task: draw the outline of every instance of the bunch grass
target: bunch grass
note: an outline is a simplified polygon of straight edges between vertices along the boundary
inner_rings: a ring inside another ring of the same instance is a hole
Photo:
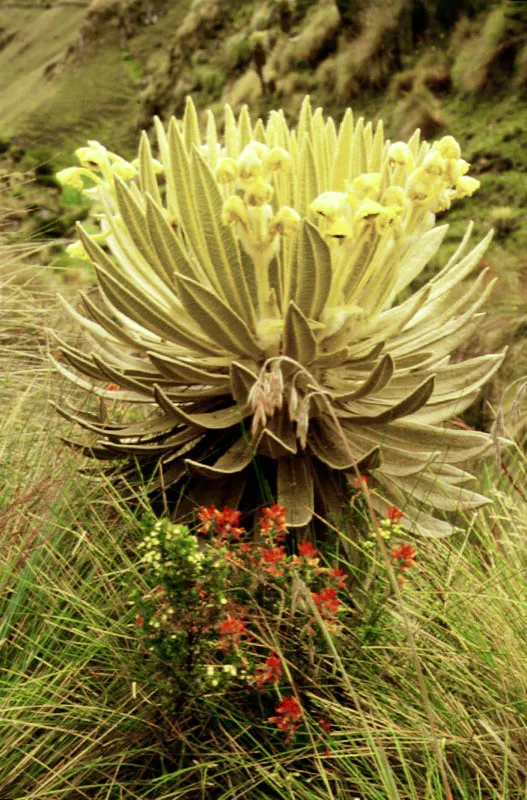
[[[310,714],[305,717],[307,735],[295,744],[281,745],[264,719],[260,727],[248,725],[242,688],[224,698],[209,696],[201,699],[201,723],[192,717],[192,702],[174,712],[156,689],[149,660],[136,641],[128,598],[130,586],[142,586],[136,553],[138,515],[147,508],[139,496],[135,512],[125,505],[106,483],[90,485],[73,473],[83,463],[75,453],[67,462],[55,438],[62,423],[46,406],[52,378],[38,349],[25,353],[41,365],[30,382],[19,373],[20,348],[10,341],[2,353],[9,365],[1,392],[11,411],[2,418],[2,470],[7,489],[2,501],[1,640],[0,716],[2,727],[0,795],[14,799],[146,798],[300,798],[304,800],[357,797],[372,799],[433,800],[446,796],[433,747],[434,736],[439,743],[452,795],[463,800],[517,799],[525,796],[527,752],[527,667],[525,663],[527,608],[525,536],[527,532],[526,461],[519,449],[510,455],[506,471],[491,462],[479,478],[494,504],[465,522],[464,532],[451,539],[420,543],[416,572],[402,594],[402,605],[375,592],[370,576],[382,569],[382,558],[374,552],[355,599],[361,612],[339,638],[325,632],[328,649],[318,679],[309,694]],[[431,730],[403,617],[409,619],[435,730]],[[29,293],[15,295],[20,314],[28,318],[42,304]],[[332,720],[332,730],[321,748],[315,720],[320,715]],[[345,536],[345,523],[334,526]],[[362,716],[352,698],[358,696]]]

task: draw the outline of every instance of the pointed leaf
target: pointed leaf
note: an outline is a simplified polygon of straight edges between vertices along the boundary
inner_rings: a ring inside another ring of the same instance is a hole
[[[283,335],[283,352],[288,356],[304,366],[311,364],[316,359],[317,349],[316,340],[304,315],[292,300],[285,315]]]
[[[238,473],[244,470],[252,461],[255,455],[254,449],[251,444],[242,437],[235,442],[213,465],[208,465],[189,459],[185,460],[187,469],[190,474],[212,479]]]
[[[195,264],[185,252],[179,239],[174,232],[164,214],[162,209],[151,197],[147,195],[146,216],[146,228],[157,259],[163,270],[169,284],[174,287],[174,273],[178,272],[202,282],[205,275],[196,268]]]
[[[306,220],[302,225],[297,252],[297,275],[294,301],[299,308],[309,319],[318,319],[326,303],[330,291],[332,276],[331,256],[327,245],[316,227]]]
[[[146,231],[146,223],[144,213],[134,198],[130,190],[123,180],[116,175],[114,179],[115,191],[115,195],[119,212],[127,231],[135,245],[145,260],[151,265],[156,261],[152,247]]]
[[[399,402],[395,404],[390,408],[376,415],[371,415],[354,416],[352,411],[348,411],[344,412],[337,409],[338,416],[349,417],[353,423],[358,423],[383,424],[394,421],[400,417],[409,416],[422,407],[428,400],[433,392],[434,384],[434,375],[424,381],[416,390]]]
[[[395,367],[392,357],[386,353],[377,364],[363,384],[357,389],[348,393],[334,393],[334,399],[342,402],[359,399],[379,391],[389,383],[393,375]]]
[[[233,311],[213,292],[193,280],[178,274],[178,284],[182,304],[188,314],[200,327],[207,336],[230,352],[240,355],[248,355],[257,360],[261,359],[262,351],[248,328],[246,322]]]
[[[243,406],[247,403],[249,393],[258,379],[258,373],[254,371],[244,364],[240,362],[232,361],[230,369],[230,382],[232,395],[236,402]]]
[[[216,410],[205,413],[188,413],[180,406],[172,402],[169,397],[160,386],[154,385],[154,395],[157,403],[166,413],[172,415],[177,419],[193,426],[205,430],[222,430],[239,424],[251,413],[249,407],[242,407],[236,404],[223,409]]]
[[[278,495],[277,502],[287,508],[287,519],[289,527],[301,527],[307,525],[312,517],[314,505],[313,479],[310,460],[308,456],[292,456],[278,459],[277,493]]]
[[[143,131],[141,137],[139,151],[139,178],[141,188],[143,195],[150,194],[157,203],[161,205],[161,197],[156,173],[154,167],[150,143],[147,134]]]
[[[221,286],[222,295],[233,310],[254,329],[256,322],[253,300],[249,293],[236,242],[230,226],[222,224],[220,214],[224,200],[209,166],[198,152],[193,150],[192,166],[195,178],[194,192],[196,208],[199,208],[201,229],[204,235],[210,260],[214,266],[216,278],[215,285]]]

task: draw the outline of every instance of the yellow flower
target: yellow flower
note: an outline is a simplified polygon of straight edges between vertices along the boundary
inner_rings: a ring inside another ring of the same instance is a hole
[[[70,167],[72,168],[67,168],[60,171],[56,174],[56,178],[62,185],[77,189],[79,191],[83,190],[84,186],[82,178],[83,170],[78,167]]]
[[[432,151],[425,158],[422,168],[426,174],[436,177],[436,176],[443,176],[444,164],[444,160],[438,151]]]
[[[372,221],[380,214],[382,214],[385,209],[377,202],[371,199],[366,199],[361,204],[353,217],[357,221]]]
[[[459,144],[453,136],[447,135],[433,145],[433,149],[440,153],[440,155],[447,159],[459,159],[461,152]]]
[[[235,181],[239,174],[238,165],[234,159],[230,158],[223,158],[218,164],[215,171],[216,180],[221,184],[229,183]]]
[[[301,223],[301,217],[295,209],[287,206],[282,206],[272,220],[269,226],[269,233],[273,236],[277,234],[281,234],[287,236],[292,236],[297,232]]]
[[[470,196],[480,187],[480,181],[472,177],[464,175],[457,179],[455,186],[455,197],[459,199]]]
[[[347,195],[342,192],[333,192],[329,191],[321,194],[310,204],[309,211],[323,218],[333,222],[341,215],[347,204]]]
[[[108,150],[101,144],[94,140],[90,140],[87,146],[81,147],[76,150],[75,154],[81,166],[90,169],[100,170],[103,163],[106,163],[108,159]]]
[[[242,198],[237,195],[232,195],[224,202],[222,213],[222,222],[226,225],[238,223],[247,229],[248,225],[248,219],[247,208]]]
[[[352,234],[353,229],[351,224],[346,217],[342,216],[334,220],[326,232],[327,235],[335,239],[342,239],[350,237]]]
[[[415,202],[421,202],[427,200],[433,193],[438,191],[438,181],[421,167],[413,171],[407,180],[406,188],[409,198]]]
[[[137,170],[131,163],[120,157],[110,153],[110,157],[112,161],[112,172],[122,179],[125,180],[131,180],[137,176]]]
[[[238,160],[239,176],[242,181],[249,181],[261,176],[262,174],[262,159],[260,155],[261,151],[254,146],[259,143],[253,142],[252,145],[248,145],[243,151]],[[262,146],[267,150],[263,144]]]
[[[399,213],[402,213],[408,204],[408,197],[404,190],[398,186],[389,186],[383,193],[381,197],[381,203],[385,206],[396,207],[399,209]]]
[[[246,201],[249,206],[261,206],[270,202],[274,193],[273,187],[261,177],[257,177],[248,184],[245,197]]]
[[[89,257],[82,243],[78,240],[77,240],[66,247],[66,253],[72,258],[90,262]]]
[[[264,167],[273,172],[289,172],[292,167],[292,159],[289,153],[281,147],[273,147],[264,158]]]
[[[413,169],[414,162],[412,154],[408,144],[398,141],[391,144],[388,150],[388,158],[391,165],[404,166],[409,166]]]
[[[373,172],[363,174],[354,179],[352,186],[352,191],[356,193],[359,197],[364,198],[376,199],[379,195],[381,184],[381,173]]]
[[[401,210],[399,206],[383,206],[382,210],[376,218],[375,222],[376,230],[379,235],[383,235],[397,228]]]

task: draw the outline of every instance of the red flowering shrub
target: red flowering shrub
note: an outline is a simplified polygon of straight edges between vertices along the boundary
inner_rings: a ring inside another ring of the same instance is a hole
[[[302,719],[302,711],[296,697],[282,697],[293,674],[302,685],[317,648],[325,652],[324,637],[319,636],[309,601],[314,603],[329,630],[337,634],[341,626],[337,618],[346,609],[339,592],[345,588],[347,576],[341,566],[323,567],[317,549],[308,541],[301,541],[296,548],[287,539],[286,509],[276,504],[263,509],[257,524],[257,537],[252,541],[241,523],[241,513],[225,506],[221,511],[213,505],[199,507],[195,532],[182,525],[174,525],[167,520],[146,523],[147,531],[141,546],[145,577],[152,579],[152,590],[146,594],[136,594],[136,628],[162,673],[177,685],[177,691],[222,693],[237,685],[245,687],[244,691],[258,693],[260,703],[270,703],[276,694],[283,698],[270,719],[285,735],[288,742],[293,738]],[[286,634],[286,643],[280,655],[275,650],[272,637]],[[304,656],[298,643],[306,640],[306,633],[310,642],[310,657]],[[304,598],[299,602],[299,586],[303,586]],[[306,658],[300,667],[299,658]]]

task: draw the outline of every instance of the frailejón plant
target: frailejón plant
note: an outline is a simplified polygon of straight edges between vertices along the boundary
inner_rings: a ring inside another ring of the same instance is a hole
[[[478,188],[451,135],[431,145],[420,140],[418,131],[408,143],[385,141],[381,122],[374,128],[347,111],[339,127],[305,99],[296,129],[290,130],[281,110],[253,125],[245,107],[237,119],[226,106],[224,137],[220,140],[212,113],[208,113],[205,137],[201,136],[195,107],[189,99],[182,123],[172,119],[167,129],[156,119],[158,159],[153,158],[148,138],[143,133],[137,161],[130,164],[93,141],[76,152],[82,166],[60,172],[58,180],[87,189],[97,197],[101,232],[93,236],[79,226],[80,240],[72,249],[95,265],[99,286],[98,298],[83,293],[84,314],[66,304],[83,326],[91,344],[80,350],[60,342],[65,361],[56,366],[79,386],[100,396],[142,406],[142,418],[129,423],[70,409],[61,411],[94,434],[85,452],[103,459],[126,459],[123,469],[128,478],[138,466],[153,488],[171,488],[171,497],[236,504],[248,483],[256,481],[252,466],[256,456],[292,526],[307,525],[315,509],[338,510],[345,496],[342,490],[357,470],[373,472],[373,499],[382,515],[389,503],[403,508],[405,526],[426,534],[448,533],[452,527],[432,512],[480,506],[486,500],[465,486],[473,477],[459,465],[486,453],[493,446],[489,436],[443,424],[471,404],[482,385],[498,368],[503,355],[488,355],[452,364],[451,353],[474,331],[493,283],[485,270],[467,282],[488,245],[491,234],[467,253],[470,229],[450,262],[423,287],[413,292],[410,285],[437,252],[448,227],[435,225],[435,214]],[[119,391],[108,391],[108,380],[118,385]]]

